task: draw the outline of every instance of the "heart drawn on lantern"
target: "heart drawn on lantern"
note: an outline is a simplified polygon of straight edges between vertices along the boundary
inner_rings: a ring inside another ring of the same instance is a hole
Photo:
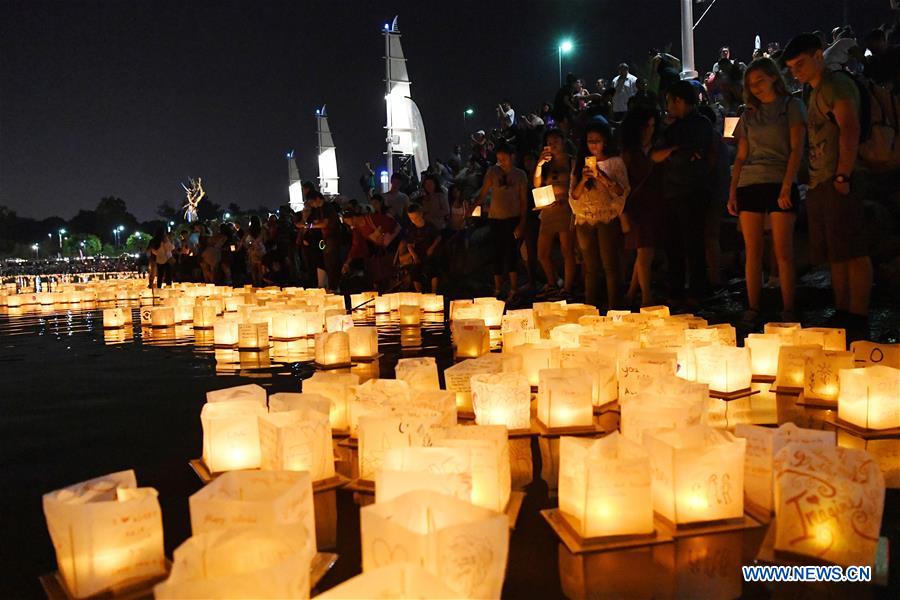
[[[376,567],[385,566],[400,562],[409,562],[409,557],[406,548],[399,545],[393,547],[386,541],[380,538],[376,538],[372,544],[372,551],[373,561]]]

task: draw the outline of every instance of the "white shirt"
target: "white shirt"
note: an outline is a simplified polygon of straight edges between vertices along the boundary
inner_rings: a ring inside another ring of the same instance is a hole
[[[619,82],[622,77],[618,75],[611,80],[615,91],[613,98],[613,112],[626,112],[628,109],[628,100],[637,93],[637,89],[636,85],[637,77],[629,73],[622,82],[620,87]]]
[[[840,38],[824,50],[823,56],[826,64],[826,68],[833,71],[842,69],[850,60],[850,50],[858,45],[856,40],[852,38]]]

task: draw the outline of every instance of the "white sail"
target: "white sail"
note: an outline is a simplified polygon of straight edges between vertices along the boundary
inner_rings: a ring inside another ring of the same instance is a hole
[[[415,163],[413,172],[417,175],[429,166],[428,152],[424,124],[418,108],[411,96],[411,85],[400,39],[396,16],[391,25],[385,25],[383,32],[385,36],[386,86],[386,111],[387,115],[386,132],[388,173],[393,173],[393,155],[413,155]]]
[[[339,195],[338,184],[339,180],[336,157],[336,149],[330,129],[324,104],[321,109],[316,109],[317,124],[319,179],[320,191],[326,195]]]
[[[294,159],[294,151],[292,150],[286,154],[289,171],[289,203],[293,211],[298,212],[303,211],[304,201],[302,187],[302,183],[297,165]]]

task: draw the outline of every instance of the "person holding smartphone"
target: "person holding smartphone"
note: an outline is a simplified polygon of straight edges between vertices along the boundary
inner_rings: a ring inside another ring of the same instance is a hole
[[[612,134],[606,120],[589,123],[585,130],[572,172],[569,198],[575,218],[576,236],[584,263],[585,275],[585,303],[597,306],[599,301],[598,286],[601,267],[605,275],[608,309],[614,309],[619,306],[619,257],[622,245],[622,230],[619,218],[623,210],[630,188],[625,164],[620,157],[609,155],[607,149]]]
[[[544,136],[544,147],[536,166],[533,178],[533,187],[552,186],[556,202],[541,209],[537,248],[538,258],[545,275],[547,283],[538,295],[542,297],[556,297],[560,293],[556,271],[552,258],[553,242],[558,238],[564,262],[564,286],[562,292],[565,297],[571,297],[575,276],[574,238],[572,228],[572,213],[568,200],[572,163],[571,157],[566,151],[564,134],[558,129],[549,129]]]

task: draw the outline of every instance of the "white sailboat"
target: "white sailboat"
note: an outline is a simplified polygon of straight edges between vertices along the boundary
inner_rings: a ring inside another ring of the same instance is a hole
[[[302,183],[297,165],[294,159],[294,151],[292,150],[285,154],[288,163],[289,177],[289,203],[292,210],[299,212],[303,210],[304,202],[304,198],[302,188]]]
[[[319,171],[319,187],[322,194],[333,196],[339,194],[338,187],[339,180],[336,157],[336,150],[326,114],[326,108],[324,104],[320,109],[316,109],[318,146],[317,150]]]
[[[396,16],[390,25],[385,24],[382,32],[385,38],[386,88],[386,120],[387,168],[389,176],[394,172],[394,156],[411,156],[415,162],[410,171],[417,176],[429,166],[427,142],[423,120],[416,104],[412,99],[410,91],[411,83],[408,75],[405,56],[402,49]]]

